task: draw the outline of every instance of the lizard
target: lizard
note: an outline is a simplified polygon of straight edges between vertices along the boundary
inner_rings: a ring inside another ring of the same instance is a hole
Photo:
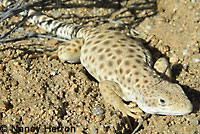
[[[162,78],[157,72],[161,69],[161,73],[170,72],[168,64],[165,58],[160,58],[153,67],[152,61],[152,57],[150,53],[140,41],[129,37],[117,31],[105,29],[92,28],[75,24],[69,24],[59,20],[57,20],[44,14],[38,13],[34,10],[30,9],[28,16],[29,16],[28,21],[33,24],[53,34],[70,40],[70,42],[60,45],[56,51],[51,54],[53,56],[57,56],[62,62],[76,63],[80,62],[85,68],[99,83],[99,88],[105,102],[110,104],[123,113],[123,115],[128,115],[134,118],[138,118],[141,117],[133,113],[143,111],[150,114],[169,115],[184,115],[192,112],[193,106],[180,85],[173,83]],[[135,103],[139,106],[134,108],[123,102],[126,101]]]

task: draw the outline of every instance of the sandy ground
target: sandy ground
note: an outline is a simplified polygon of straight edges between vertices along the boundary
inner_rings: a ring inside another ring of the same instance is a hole
[[[38,58],[30,58],[30,56],[35,54],[38,48],[45,49],[54,48],[62,42],[51,39],[36,38],[31,40],[25,40],[9,43],[4,43],[0,44],[0,127],[1,132],[7,130],[11,133],[17,127],[27,131],[37,132],[37,127],[40,127],[39,132],[63,133],[73,131],[75,128],[76,133],[85,133],[96,134],[111,133],[109,134],[131,133],[126,120],[121,113],[105,103],[99,91],[98,82],[88,74],[84,67],[80,64],[75,64],[63,63],[56,59],[51,60],[46,56]],[[44,13],[67,22],[90,26],[93,27],[102,26],[111,27],[133,37],[137,37],[147,42],[146,45],[150,50],[155,60],[160,56],[164,56],[168,58],[172,68],[174,82],[179,83],[182,87],[194,106],[194,110],[191,114],[182,116],[167,116],[151,115],[148,119],[144,121],[143,127],[136,133],[141,134],[196,134],[200,133],[200,0],[194,0],[129,0],[127,5],[125,1],[121,3],[122,7],[120,11],[117,1],[101,0],[70,0],[62,3],[61,7],[55,7],[54,4],[44,7],[48,10],[43,10]],[[20,17],[13,17],[6,22],[1,24],[1,36],[8,31],[11,25],[19,21]],[[28,23],[19,29],[33,32],[42,33],[46,32]],[[24,34],[15,31],[9,38],[15,38]],[[134,129],[137,125],[137,120],[130,118]],[[114,21],[125,25],[117,25],[106,21]],[[134,28],[140,35],[133,34]]]

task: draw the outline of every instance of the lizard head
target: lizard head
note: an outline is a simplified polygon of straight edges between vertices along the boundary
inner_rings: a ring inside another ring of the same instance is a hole
[[[191,112],[193,107],[191,103],[185,94],[182,88],[178,84],[167,82],[169,81],[163,81],[151,87],[149,88],[151,89],[145,89],[147,90],[146,94],[145,92],[143,97],[141,94],[141,100],[139,101],[138,102],[139,107],[144,111],[148,113],[154,114],[169,115],[182,115],[187,114]]]

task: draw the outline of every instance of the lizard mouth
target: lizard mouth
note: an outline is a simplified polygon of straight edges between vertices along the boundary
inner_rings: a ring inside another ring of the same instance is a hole
[[[151,114],[166,115],[184,115],[188,114],[192,112],[193,108],[192,104],[188,104],[188,106],[183,108],[184,107],[174,109],[172,108],[167,109],[169,110],[165,109],[161,110],[160,109],[156,111],[151,113]]]

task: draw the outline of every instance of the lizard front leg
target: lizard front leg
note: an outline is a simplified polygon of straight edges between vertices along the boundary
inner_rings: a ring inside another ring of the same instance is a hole
[[[112,81],[100,81],[99,86],[100,87],[100,91],[105,101],[110,104],[114,106],[115,109],[120,110],[123,114],[125,116],[129,115],[130,116],[137,119],[140,118],[142,117],[140,116],[132,113],[136,112],[134,113],[139,112],[140,112],[142,111],[138,108],[134,108],[130,109],[130,107],[126,104],[125,104],[120,96],[115,93],[115,90],[120,90],[121,88],[118,84]]]
[[[119,86],[116,82],[110,81],[100,81],[99,85],[100,91],[102,95],[105,102],[110,104],[110,105],[114,106],[115,109],[121,111],[123,115],[124,117],[125,115],[128,124],[131,130],[133,130],[130,121],[127,116],[129,115],[135,119],[137,119],[142,120],[142,119],[141,115],[138,115],[134,113],[139,113],[143,112],[138,108],[140,107],[129,107],[129,105],[125,104],[122,99],[121,97],[123,94],[122,95],[120,84]],[[141,123],[138,124],[140,125],[139,128],[141,125]],[[117,91],[117,95],[116,93]],[[138,127],[137,128],[138,130]]]
[[[153,66],[156,71],[162,75],[165,75],[169,78],[171,78],[171,71],[169,65],[169,64],[166,58],[162,57],[158,59],[154,64],[154,66]]]

